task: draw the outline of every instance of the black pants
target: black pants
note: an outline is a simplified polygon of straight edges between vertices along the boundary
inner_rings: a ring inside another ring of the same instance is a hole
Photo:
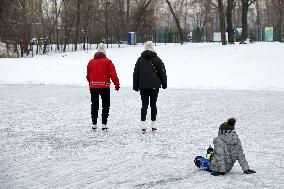
[[[91,103],[92,101],[91,108],[91,114],[92,122],[93,124],[97,124],[98,113],[99,107],[99,96],[101,96],[102,102],[102,124],[107,124],[107,120],[109,115],[110,101],[110,89],[104,88],[92,88],[90,89],[91,99]]]
[[[156,120],[157,110],[156,102],[158,97],[159,89],[143,89],[139,91],[141,92],[140,93],[142,102],[141,115],[141,121],[145,121],[146,119],[147,111],[149,103],[149,98],[150,98],[151,116],[151,120],[154,121]]]

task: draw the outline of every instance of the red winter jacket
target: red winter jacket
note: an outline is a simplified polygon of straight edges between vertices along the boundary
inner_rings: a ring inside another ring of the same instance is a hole
[[[87,75],[86,77],[90,88],[110,88],[110,78],[116,87],[119,87],[119,80],[117,76],[116,70],[112,61],[108,59],[104,53],[98,52],[97,52],[92,60],[89,61],[87,68]]]

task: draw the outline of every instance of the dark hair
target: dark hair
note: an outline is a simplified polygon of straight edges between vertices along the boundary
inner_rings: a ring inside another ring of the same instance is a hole
[[[228,119],[228,122],[227,120],[228,125],[232,126],[233,128],[236,122],[236,119],[232,117],[233,118]]]

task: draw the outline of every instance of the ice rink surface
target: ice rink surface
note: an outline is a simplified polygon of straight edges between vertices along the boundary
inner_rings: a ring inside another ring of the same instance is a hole
[[[169,89],[160,91],[158,101],[158,129],[156,133],[148,132],[143,135],[139,129],[140,111],[140,95],[129,88],[122,88],[118,93],[111,89],[111,104],[110,115],[108,124],[110,128],[108,132],[104,132],[100,129],[94,133],[91,129],[90,110],[90,95],[87,87],[59,85],[0,85],[0,188],[119,188],[247,188],[284,188],[284,165],[283,161],[284,153],[284,93],[274,91],[214,90]],[[219,125],[228,118],[233,116],[237,119],[236,130],[242,142],[245,155],[251,169],[255,170],[257,174],[249,175],[244,175],[238,162],[227,176],[212,177],[208,172],[198,170],[193,163],[194,157],[198,155],[204,155],[207,148],[217,135]]]

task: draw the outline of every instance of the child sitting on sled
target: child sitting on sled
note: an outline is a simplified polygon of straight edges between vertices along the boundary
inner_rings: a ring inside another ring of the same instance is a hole
[[[237,159],[245,174],[251,174],[256,172],[250,169],[243,153],[241,142],[236,133],[235,128],[236,118],[230,118],[226,122],[221,124],[219,128],[218,136],[213,140],[214,148],[209,147],[207,151],[206,157],[197,156],[194,161],[195,165],[200,168],[211,172],[211,175],[215,176],[224,175],[228,172],[233,168],[234,164],[237,161]]]

